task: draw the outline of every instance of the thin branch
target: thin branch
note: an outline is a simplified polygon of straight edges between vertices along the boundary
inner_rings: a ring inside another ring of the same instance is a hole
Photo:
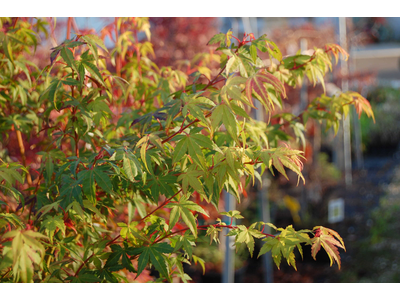
[[[139,220],[139,222],[141,222],[149,216],[153,214],[156,211],[160,209],[166,205],[183,190],[181,189],[177,192],[171,197],[165,200],[162,204],[146,215],[146,216]]]
[[[215,225],[211,224],[209,225],[203,225],[197,226],[197,229],[204,230],[212,226],[216,228],[223,228],[236,229],[239,227],[231,225],[213,224]],[[153,242],[153,244],[157,243],[171,236],[181,232],[184,232],[190,229],[191,228],[188,227],[181,229],[166,235],[157,239]],[[276,236],[271,234],[260,232],[267,237],[272,237],[276,238],[274,237]]]

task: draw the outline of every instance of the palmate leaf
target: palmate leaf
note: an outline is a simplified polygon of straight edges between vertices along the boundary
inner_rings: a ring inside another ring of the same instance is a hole
[[[50,241],[53,242],[53,237],[56,230],[58,227],[62,232],[64,236],[65,234],[65,226],[64,221],[62,216],[60,215],[53,216],[47,215],[43,222],[42,221],[41,229],[45,229],[48,234],[50,238]]]
[[[110,246],[112,250],[112,252],[108,258],[104,267],[105,268],[109,269],[111,271],[116,271],[121,269],[124,268],[131,272],[136,272],[129,257],[128,258],[128,254],[131,255],[131,250],[132,252],[133,248],[123,248],[119,245],[114,244]],[[119,264],[120,258],[121,260],[121,264]]]
[[[259,238],[263,238],[266,236],[259,231],[259,230],[255,229],[256,224],[258,223],[254,223],[248,228],[243,225],[238,225],[237,228],[237,232],[235,232],[236,236],[235,241],[235,245],[239,245],[245,242],[247,246],[251,256],[252,257],[254,249],[254,243],[255,245],[254,237]],[[238,247],[235,248],[238,250]]]
[[[93,170],[94,175],[96,182],[100,187],[102,189],[109,194],[111,194],[113,193],[111,180],[110,179],[106,172],[108,169],[109,171],[109,167],[105,165],[101,165],[103,166],[96,166]]]
[[[199,98],[190,99],[185,105],[182,110],[182,115],[185,116],[189,114],[201,121],[206,125],[208,125],[208,122],[202,110],[203,109],[207,109],[208,111],[210,107],[214,107],[216,105],[210,99],[203,97],[197,97]]]
[[[73,40],[75,39],[68,39],[70,40],[65,40],[64,42],[57,46],[50,49],[52,51],[50,55],[50,65],[52,65],[55,60],[60,53],[63,47],[64,48],[73,48],[84,44],[83,42],[75,41]]]
[[[271,171],[273,174],[272,166],[274,166],[285,178],[289,180],[287,176],[285,171],[284,166],[290,169],[298,175],[298,180],[302,179],[305,184],[305,179],[301,172],[303,168],[303,164],[299,158],[305,158],[300,154],[304,152],[303,151],[292,149],[286,145],[286,147],[272,148],[267,150],[263,150],[260,156],[262,160]]]
[[[286,92],[283,84],[280,80],[270,73],[263,70],[259,70],[258,72],[248,78],[246,82],[246,95],[248,100],[252,102],[252,96],[253,90],[260,98],[260,99],[269,112],[272,112],[274,108],[273,102],[264,84],[270,84],[276,90],[277,94],[281,94],[282,97],[286,98]]]
[[[268,52],[269,54],[270,55],[280,62],[282,59],[282,54],[280,50],[276,44],[272,41],[268,39],[266,34],[265,34],[260,37],[252,42],[252,46],[253,46],[257,47],[260,51],[264,52]]]
[[[184,200],[182,197],[179,203],[169,203],[166,207],[172,208],[170,218],[169,229],[171,230],[175,225],[181,216],[183,220],[195,237],[197,237],[197,230],[196,219],[191,211],[195,211],[203,214],[209,217],[207,213],[202,207],[197,204],[193,202],[188,200]]]
[[[138,261],[137,276],[139,276],[144,269],[150,262],[163,277],[169,279],[169,273],[167,267],[166,257],[162,254],[167,253],[172,253],[174,249],[167,243],[158,243],[148,246],[150,247],[145,247],[137,248],[130,252],[127,252],[132,255],[140,254]]]
[[[326,44],[325,47],[326,50],[331,50],[331,51],[335,58],[336,62],[336,64],[338,63],[339,53],[342,54],[343,57],[345,61],[347,61],[349,56],[349,54],[340,46],[336,44]]]
[[[217,44],[215,43],[220,43],[222,45],[225,43],[226,39],[226,34],[222,33],[220,33],[215,35],[209,40],[210,41],[206,44],[208,45]]]
[[[86,35],[82,36],[82,39],[87,42],[87,44],[89,47],[97,63],[99,58],[97,46],[98,45],[104,50],[107,52],[108,52],[107,48],[105,47],[104,43],[98,36],[94,35]]]
[[[76,180],[68,177],[64,177],[63,184],[60,190],[60,198],[62,198],[62,201],[60,202],[60,206],[64,208],[65,208],[69,205],[75,200],[82,205],[82,189],[80,180]]]
[[[229,134],[234,140],[238,141],[238,133],[239,135],[238,128],[238,123],[235,116],[230,108],[225,104],[221,104],[213,110],[211,117],[211,122],[213,130],[217,130],[219,127],[221,122],[221,120],[224,125],[226,129]]]
[[[96,44],[100,46],[101,48],[107,52],[108,52],[108,50],[103,41],[96,35],[89,34],[81,37],[84,39],[90,39],[90,43],[91,41],[93,45]]]
[[[78,181],[82,183],[82,188],[88,200],[89,200],[93,203],[96,203],[96,187],[95,182],[102,189],[109,194],[113,193],[112,187],[112,183],[106,171],[110,169],[105,165],[97,166],[91,169],[86,170],[82,170],[82,171],[78,173]]]
[[[346,92],[345,94],[350,97],[351,97],[357,113],[361,118],[361,113],[364,111],[367,115],[368,117],[372,117],[375,124],[375,119],[374,114],[372,110],[371,106],[368,100],[363,97],[358,93],[354,92]]]
[[[176,176],[174,176],[170,174],[155,176],[153,174],[149,174],[151,175],[151,179],[149,180],[148,181],[151,186],[151,191],[154,198],[155,199],[157,199],[160,194],[169,197],[175,194],[176,192],[173,188],[175,184],[177,179]]]
[[[7,233],[3,235],[2,239],[13,238],[11,246],[12,255],[13,263],[12,262],[14,281],[16,282],[21,281],[27,283],[33,282],[34,264],[40,267],[44,257],[45,253],[45,249],[43,245],[37,239],[47,239],[47,237],[37,232],[30,230],[24,231],[16,230],[7,232]]]
[[[324,248],[330,259],[330,266],[332,266],[333,262],[337,262],[339,270],[341,266],[341,261],[339,252],[337,246],[343,249],[346,251],[343,240],[337,232],[331,229],[320,226],[312,228],[316,232],[315,237],[310,241],[313,243],[311,249],[313,258],[316,259],[316,255],[320,250],[322,244],[323,249]]]
[[[195,243],[193,241],[194,239],[195,238],[190,236],[189,232],[186,232],[184,235],[180,236],[179,236],[174,248],[174,252],[176,252],[180,249],[182,248],[185,250],[187,258],[192,259],[192,249],[194,245],[195,247]]]
[[[12,187],[17,181],[23,184],[24,180],[18,170],[22,170],[24,172],[28,172],[25,167],[17,163],[0,163],[0,181],[3,181],[3,184],[0,184],[0,189],[6,196],[10,192],[15,199],[21,199],[22,203],[24,203],[24,198],[22,194],[16,189]]]
[[[222,212],[219,214],[224,215],[225,215],[231,218],[239,219],[243,219],[244,217],[240,215],[240,211],[234,210],[232,211],[226,212]]]
[[[185,194],[187,193],[189,185],[196,191],[200,194],[204,194],[204,191],[201,183],[198,177],[204,175],[204,172],[200,170],[196,170],[190,167],[187,172],[182,174],[178,177],[178,181],[182,181],[182,189]]]
[[[291,265],[296,269],[294,250],[297,247],[302,257],[303,257],[303,253],[301,243],[311,244],[311,240],[307,233],[312,232],[309,230],[301,230],[297,232],[293,229],[292,225],[287,226],[285,229],[277,227],[270,223],[263,223],[269,226],[280,232],[279,237],[268,237],[264,239],[265,243],[260,250],[258,257],[270,251],[273,259],[279,270],[282,256],[286,259],[289,266]]]
[[[92,203],[96,203],[96,188],[95,183],[94,172],[93,168],[88,170],[83,170],[77,174],[80,181],[82,182],[82,187],[83,191],[86,196]]]
[[[217,34],[213,36],[207,44],[208,45],[214,44],[219,42],[220,43],[220,47],[226,46],[229,47],[231,43],[231,38],[233,33],[232,30],[228,30],[228,31],[226,34],[222,33]]]
[[[225,50],[223,51],[226,55],[230,56],[229,60],[227,62],[225,71],[226,75],[229,75],[230,73],[239,71],[241,76],[247,78],[250,76],[254,74],[254,68],[252,65],[252,60],[251,56],[245,53],[235,53],[230,50]]]
[[[183,159],[185,153],[189,154],[192,159],[194,163],[202,168],[205,168],[205,160],[204,155],[201,148],[213,149],[213,144],[211,140],[207,137],[203,135],[199,134],[193,134],[191,135],[184,135],[182,139],[177,143],[173,156],[173,164]]]

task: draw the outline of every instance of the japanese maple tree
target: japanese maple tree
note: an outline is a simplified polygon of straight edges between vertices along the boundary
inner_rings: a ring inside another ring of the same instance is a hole
[[[158,271],[156,282],[171,281],[177,278],[184,282],[191,280],[184,270],[184,264],[199,263],[205,266],[202,258],[192,254],[202,230],[213,241],[218,242],[222,228],[228,228],[237,245],[246,244],[250,255],[254,255],[255,238],[265,242],[257,256],[270,252],[278,268],[283,260],[295,268],[295,248],[302,256],[304,244],[311,245],[313,258],[323,247],[333,263],[341,264],[338,248],[346,249],[338,232],[319,226],[306,230],[296,230],[290,224],[285,228],[277,228],[272,223],[256,222],[249,226],[228,224],[219,219],[208,218],[204,224],[199,224],[198,217],[211,215],[201,203],[211,203],[219,213],[233,219],[243,218],[239,211],[219,212],[220,193],[225,190],[240,200],[242,191],[257,180],[261,182],[263,172],[279,173],[287,178],[287,172],[294,172],[302,183],[303,151],[294,142],[284,143],[280,140],[283,125],[293,125],[303,129],[309,119],[316,119],[337,131],[342,116],[347,114],[352,104],[359,112],[374,117],[369,102],[354,91],[331,97],[323,95],[315,99],[298,115],[286,114],[284,122],[272,126],[269,121],[283,104],[286,96],[286,86],[299,87],[305,75],[313,84],[324,84],[324,76],[332,67],[332,58],[348,57],[345,50],[333,43],[316,49],[312,55],[298,54],[283,58],[277,45],[265,35],[258,38],[249,33],[240,38],[232,35],[232,31],[215,35],[207,43],[215,48],[220,66],[219,72],[214,76],[198,69],[188,77],[184,72],[167,67],[158,67],[151,59],[150,25],[147,18],[116,18],[112,28],[116,31],[115,49],[108,49],[101,38],[94,34],[77,35],[52,48],[47,67],[41,70],[27,59],[47,31],[47,21],[43,19],[1,18],[0,27],[1,58],[0,65],[0,133],[4,139],[15,131],[22,138],[18,145],[21,159],[13,160],[2,151],[0,163],[0,282],[118,282],[139,280],[148,274],[151,267]],[[37,154],[40,162],[39,168],[32,168],[25,156],[26,139],[33,137],[43,134]],[[256,121],[250,115],[256,101],[261,102],[269,122]],[[268,53],[270,58],[268,66],[258,57],[259,53]],[[277,234],[264,233],[265,225],[274,228]],[[148,38],[138,39],[142,31]],[[302,130],[296,130],[295,135],[302,135]]]

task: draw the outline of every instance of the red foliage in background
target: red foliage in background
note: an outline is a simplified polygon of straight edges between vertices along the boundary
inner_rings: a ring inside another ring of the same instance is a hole
[[[150,18],[152,35],[151,39],[154,46],[156,57],[154,60],[157,65],[162,66],[166,66],[175,65],[180,60],[190,60],[194,57],[196,53],[207,52],[210,50],[207,44],[210,38],[218,32],[218,18],[205,18],[199,17],[187,18],[183,17],[171,18],[161,17],[159,18]]]

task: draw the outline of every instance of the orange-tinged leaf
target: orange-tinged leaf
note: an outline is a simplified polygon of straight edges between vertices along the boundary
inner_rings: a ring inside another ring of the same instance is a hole
[[[267,89],[264,84],[266,83],[271,85],[275,90],[285,98],[286,98],[286,92],[283,83],[275,76],[268,72],[260,69],[257,73],[247,79],[246,84],[246,95],[248,99],[252,104],[252,93],[253,91],[259,95],[264,104],[271,112],[274,108],[273,100],[269,97]]]
[[[358,93],[354,92],[345,93],[353,98],[353,103],[355,107],[357,114],[358,112],[359,117],[361,117],[361,113],[364,111],[367,115],[368,117],[372,117],[375,124],[375,119],[373,111],[369,102],[369,101],[362,96]]]
[[[326,52],[331,51],[335,58],[336,64],[338,63],[339,53],[342,54],[344,60],[347,61],[349,56],[349,54],[340,46],[336,44],[326,44],[325,46]]]
[[[335,262],[337,262],[339,270],[341,266],[341,261],[339,252],[337,246],[343,249],[346,251],[343,241],[339,234],[335,231],[321,226],[317,226],[319,227],[314,227],[314,230],[316,230],[315,237],[311,240],[313,244],[311,249],[312,253],[312,256],[315,260],[317,254],[320,250],[322,246],[327,253],[330,259],[330,267]]]

